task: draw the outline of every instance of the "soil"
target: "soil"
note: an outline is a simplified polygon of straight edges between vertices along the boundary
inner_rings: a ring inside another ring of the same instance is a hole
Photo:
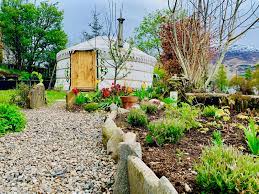
[[[192,189],[192,193],[202,193],[195,181],[196,175],[194,168],[195,163],[199,162],[199,158],[205,146],[212,145],[211,137],[213,132],[216,128],[215,126],[208,126],[208,123],[215,121],[215,119],[209,118],[201,118],[199,120],[208,131],[203,131],[196,129],[192,129],[185,133],[185,134],[177,144],[166,144],[161,147],[154,145],[149,145],[145,142],[145,138],[148,132],[148,128],[135,128],[130,126],[126,121],[127,114],[118,116],[115,123],[125,131],[123,132],[134,132],[137,136],[137,141],[141,143],[142,147],[143,160],[155,173],[159,177],[166,176],[175,187],[179,193],[185,193],[186,184]],[[220,130],[225,144],[234,146],[244,152],[248,152],[248,149],[242,129],[238,128],[237,124],[239,123],[247,125],[247,120],[238,120],[236,117],[237,113],[231,113],[231,119],[227,122],[217,120],[217,124],[221,124]],[[162,117],[164,112],[160,112],[156,115],[149,115],[149,120],[154,120]]]

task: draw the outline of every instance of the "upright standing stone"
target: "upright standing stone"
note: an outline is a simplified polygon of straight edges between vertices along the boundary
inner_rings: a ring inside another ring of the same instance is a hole
[[[30,90],[29,94],[28,98],[29,96],[29,106],[31,109],[40,108],[46,105],[45,86],[41,83],[40,83],[36,85]]]
[[[130,194],[130,191],[128,179],[128,156],[132,155],[137,157],[142,158],[141,146],[140,143],[135,143],[131,144],[125,143],[124,142],[119,144],[119,162],[117,168],[115,179],[115,182],[113,188],[113,194]]]
[[[67,91],[66,98],[66,108],[67,110],[71,109],[71,108],[73,105],[74,104],[76,95],[71,91],[69,91],[68,93]]]

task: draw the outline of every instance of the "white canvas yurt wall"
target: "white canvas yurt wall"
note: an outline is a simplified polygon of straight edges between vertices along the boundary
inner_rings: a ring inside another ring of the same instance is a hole
[[[97,79],[100,80],[99,87],[101,89],[105,87],[110,87],[113,81],[114,75],[114,68],[109,65],[114,63],[110,58],[109,53],[108,41],[107,37],[100,36],[90,40],[71,47],[67,49],[60,51],[57,55],[56,81],[55,87],[60,88],[68,90],[73,88],[70,88],[71,78],[70,70],[71,56],[74,52],[79,51],[91,51],[95,50],[98,52],[96,62],[97,66]],[[156,63],[156,59],[154,57],[150,56],[136,48],[132,49],[130,60],[126,62],[126,70],[122,71],[119,77],[121,77],[127,72],[129,72],[126,77],[117,81],[117,83],[135,88],[140,88],[144,81],[147,85],[151,85],[153,80],[153,71]],[[102,77],[101,69],[104,65],[107,69],[107,73]],[[126,42],[123,47],[127,50],[129,46]],[[101,76],[103,79],[101,80]],[[88,73],[91,74],[91,72]]]

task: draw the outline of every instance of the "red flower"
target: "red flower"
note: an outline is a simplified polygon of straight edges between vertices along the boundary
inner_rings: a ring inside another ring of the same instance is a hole
[[[76,96],[79,92],[80,91],[76,88],[73,88],[72,91]]]
[[[109,90],[109,88],[103,88],[102,91],[102,96],[105,98],[110,97],[111,93]]]

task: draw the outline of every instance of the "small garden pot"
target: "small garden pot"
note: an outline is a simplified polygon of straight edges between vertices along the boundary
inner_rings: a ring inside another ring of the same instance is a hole
[[[136,104],[138,101],[138,97],[134,96],[122,96],[120,97],[123,105],[123,108],[128,109],[132,108],[132,106]]]

